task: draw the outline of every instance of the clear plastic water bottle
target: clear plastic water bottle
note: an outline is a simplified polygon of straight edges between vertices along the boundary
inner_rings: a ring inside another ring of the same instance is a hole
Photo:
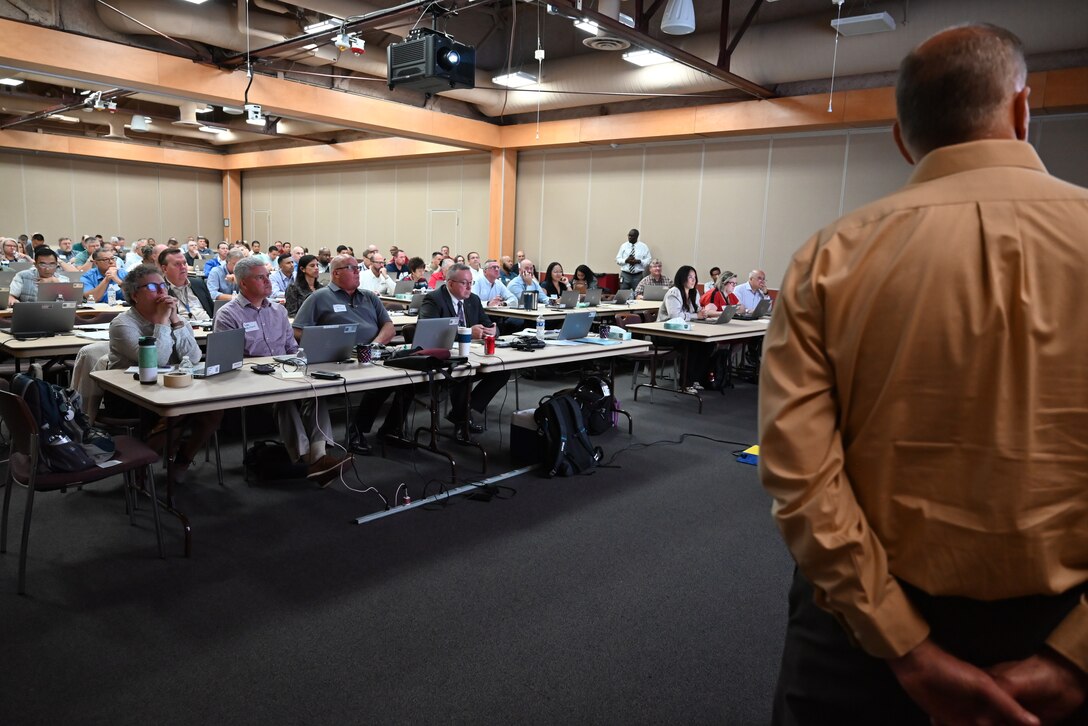
[[[111,306],[115,305],[117,300],[117,291],[115,283],[110,283],[107,289],[107,304]]]
[[[298,363],[300,369],[305,370],[307,366],[306,354],[303,347],[299,347],[296,352],[294,356]]]
[[[545,337],[545,322],[543,314],[538,314],[536,321],[536,338],[541,341],[543,341]]]
[[[178,372],[184,374],[192,375],[194,368],[193,363],[188,355],[183,357],[178,365]]]

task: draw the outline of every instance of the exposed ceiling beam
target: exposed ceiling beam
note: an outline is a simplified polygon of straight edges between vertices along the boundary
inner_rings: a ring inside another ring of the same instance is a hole
[[[78,102],[62,104],[1,122],[0,123],[0,130],[12,128],[16,126],[35,121],[57,114],[62,114],[68,111],[85,108],[88,97]],[[135,92],[116,88],[101,92],[101,101],[110,101],[134,95]]]
[[[573,15],[583,17],[594,22],[601,28],[607,29],[613,36],[625,39],[640,47],[660,53],[681,64],[724,82],[757,98],[771,98],[776,95],[770,90],[719,67],[698,57],[623,24],[614,19],[596,12],[578,8],[578,0],[555,0],[553,4],[563,7]]]
[[[762,4],[764,0],[754,0],[752,5],[737,32],[726,47],[725,41],[728,31],[728,20],[729,0],[724,1],[722,13],[722,33],[718,64],[722,68],[729,70],[731,57],[737,45],[750,26]]]

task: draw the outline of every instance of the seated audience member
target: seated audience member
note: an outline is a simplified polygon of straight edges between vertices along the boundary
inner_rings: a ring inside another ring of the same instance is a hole
[[[454,264],[448,271],[446,287],[426,294],[419,313],[419,318],[457,318],[461,326],[471,328],[473,339],[479,339],[486,335],[495,335],[498,330],[486,313],[480,299],[472,291],[472,271],[465,265]],[[467,409],[483,414],[494,395],[504,388],[509,377],[508,370],[478,375],[473,379],[455,380],[450,383],[450,411],[446,418],[457,427],[457,439],[462,442],[470,441],[470,433],[482,433],[484,427],[473,421]],[[470,386],[473,381],[479,381],[474,387]]]
[[[406,253],[402,250],[398,250],[386,266],[386,270],[390,276],[395,280],[400,280],[406,277],[410,274],[409,261]]]
[[[465,259],[464,255],[459,254],[453,257],[453,261],[454,259],[454,264],[465,265]]]
[[[643,299],[645,286],[663,286],[667,287],[672,285],[673,281],[662,273],[662,264],[660,259],[655,258],[651,260],[649,267],[649,274],[642,278],[636,286],[634,293],[636,299]]]
[[[428,289],[426,270],[426,266],[422,258],[418,257],[412,257],[408,262],[410,272],[408,278],[414,281],[414,290]]]
[[[481,258],[478,252],[472,251],[467,255],[466,262],[472,273],[474,283],[483,278],[483,272],[481,264],[482,263]]]
[[[123,292],[122,283],[127,274],[125,270],[117,268],[115,255],[113,251],[99,248],[93,254],[93,261],[94,267],[83,274],[81,278],[84,289],[84,297],[90,296],[98,303],[107,302],[109,287],[114,286],[117,300],[125,300]]]
[[[281,254],[277,260],[277,269],[270,275],[273,299],[285,299],[286,291],[295,280],[296,271],[294,258],[289,254]]]
[[[291,255],[295,262],[297,269],[297,262],[301,259],[302,255],[306,253],[306,250],[301,246],[296,245],[291,248]]]
[[[331,261],[331,281],[329,285],[313,292],[303,303],[293,321],[295,340],[301,339],[303,329],[309,325],[352,324],[357,326],[356,345],[387,344],[395,335],[394,325],[377,295],[359,287],[360,265],[353,256],[340,254]],[[370,429],[377,415],[377,410],[392,390],[385,388],[364,393],[350,430],[349,449],[352,453],[370,455],[370,448],[364,436]],[[387,417],[385,429],[390,433],[400,433],[406,409],[393,408]],[[410,396],[403,401],[410,404]]]
[[[0,247],[0,262],[6,265],[18,261],[30,261],[31,259],[25,252],[25,246],[20,245],[16,239],[8,237],[2,239],[2,247]]]
[[[203,264],[203,260],[198,249],[196,241],[187,242],[184,258],[187,266],[192,267]]]
[[[213,268],[207,279],[207,285],[213,300],[230,300],[238,291],[238,286],[233,272],[237,262],[246,257],[247,253],[242,249],[235,248],[229,251],[224,264]]]
[[[705,283],[704,287],[704,291],[715,285],[721,273],[721,269],[717,266],[713,266],[709,271],[709,282]]]
[[[528,259],[524,259],[519,263],[520,275],[508,285],[508,289],[511,294],[515,296],[520,303],[523,293],[528,292],[536,292],[540,303],[546,303],[548,298],[547,293],[539,283],[536,277],[535,267],[532,261]]]
[[[340,244],[342,245],[337,246],[336,251],[337,256],[347,253],[351,253],[351,248],[346,245]],[[331,267],[330,270],[331,273]]]
[[[308,254],[302,256],[299,261],[300,268],[295,280],[289,284],[285,292],[285,304],[287,315],[292,316],[296,314],[305,300],[314,292],[322,287],[318,280],[320,272],[319,263],[317,257]]]
[[[230,249],[229,243],[222,241],[217,245],[216,252],[216,256],[209,258],[204,264],[203,270],[205,277],[209,277],[213,268],[224,265]]]
[[[262,252],[262,246],[260,242],[255,240],[250,243],[250,256],[255,258],[267,267],[272,264],[271,258]]]
[[[79,271],[84,272],[91,270],[94,266],[93,261],[93,253],[101,247],[101,240],[93,236],[89,235],[83,238],[82,243],[83,250],[77,253],[72,263]]]
[[[201,350],[195,339],[192,328],[177,314],[177,300],[168,294],[168,287],[158,266],[139,265],[127,274],[123,282],[127,299],[132,306],[115,317],[110,326],[108,368],[115,370],[138,365],[139,338],[155,338],[159,368],[178,364],[186,355],[194,365],[201,360]],[[222,411],[211,411],[181,418],[192,427],[190,438],[179,442],[179,434],[171,437],[176,452],[167,452],[167,457],[173,455],[170,477],[172,482],[182,482],[194,457],[217,429],[222,418]],[[139,418],[144,422],[144,441],[153,448],[161,449],[165,442],[165,422],[137,405],[107,392],[104,399],[107,411],[113,416]]]
[[[441,263],[446,256],[440,251],[432,252],[431,262],[427,269],[428,276],[441,269]]]
[[[517,267],[510,256],[506,255],[500,257],[501,272],[500,278],[504,285],[508,286],[513,279],[517,278],[519,273]]]
[[[549,296],[558,297],[569,288],[565,278],[562,266],[557,260],[548,265],[543,284],[543,288]]]
[[[29,236],[25,234],[21,234],[17,241],[18,249],[29,257],[32,257],[33,248]]]
[[[736,287],[735,293],[745,310],[752,310],[764,299],[770,299],[766,284],[766,275],[764,271],[756,269],[750,272],[747,282]]]
[[[124,255],[123,262],[123,267],[127,272],[136,266],[144,263],[144,257],[143,248],[147,245],[147,241],[144,237],[136,241],[128,252]]]
[[[581,294],[585,294],[586,290],[597,289],[598,287],[596,276],[587,265],[584,264],[577,266],[570,286]]]
[[[683,265],[677,271],[674,285],[669,288],[659,308],[658,320],[680,319],[687,321],[698,319],[713,318],[717,310],[713,305],[703,307],[698,303],[697,274],[691,265]],[[685,380],[688,384],[688,393],[700,388],[706,376],[710,358],[716,348],[715,344],[683,341],[677,341],[677,345],[685,350],[686,373]]]
[[[9,287],[9,305],[19,302],[33,302],[38,300],[38,284],[45,282],[69,282],[68,277],[57,272],[58,265],[56,256],[52,249],[43,246],[35,249],[34,254],[34,265],[29,269],[20,271],[14,275]]]
[[[196,239],[197,250],[201,257],[202,258],[206,258],[210,254],[208,241],[206,237],[200,236]]]
[[[518,300],[499,279],[501,271],[500,265],[496,260],[490,259],[483,266],[481,279],[474,281],[472,291],[486,307],[495,307],[508,306],[517,307]]]
[[[67,237],[60,237],[54,251],[60,268],[71,273],[77,270],[71,263],[76,254],[72,249],[73,245],[71,238]]]
[[[444,257],[441,262],[438,270],[431,274],[428,280],[428,287],[434,289],[438,287],[440,283],[445,283],[445,274],[449,267],[454,264],[453,258]]]
[[[46,246],[45,236],[39,233],[36,233],[31,236],[27,251],[27,254],[31,257],[33,257],[33,251],[39,247]]]
[[[441,254],[442,252],[443,257],[450,257],[450,249],[448,245],[442,245],[440,248]]]
[[[332,258],[332,254],[328,247],[321,247],[318,252],[317,257],[319,265],[319,273],[330,273],[330,263]]]
[[[214,306],[211,295],[204,280],[196,276],[190,277],[188,266],[185,262],[185,257],[179,249],[167,247],[158,253],[158,264],[169,286],[168,294],[177,299],[177,310],[179,317],[193,321],[208,321],[212,319]]]
[[[731,270],[720,274],[714,284],[705,291],[700,300],[700,304],[704,306],[712,304],[720,311],[729,305],[740,305],[739,300],[734,291],[738,283],[738,277]],[[738,306],[738,311],[743,312],[742,308]]]
[[[396,281],[386,270],[384,255],[377,251],[368,253],[368,261],[369,269],[360,271],[360,287],[380,295],[392,295],[396,285]]]
[[[234,265],[234,273],[241,293],[221,308],[215,319],[214,331],[245,329],[245,357],[271,356],[296,353],[298,347],[285,308],[268,300],[272,293],[267,266],[254,255],[240,260]],[[332,441],[332,427],[325,398],[315,397],[274,403],[273,408],[280,435],[292,461],[302,461],[308,465],[307,477],[324,487],[334,480],[351,458],[327,451]],[[302,259],[312,263],[316,273],[316,257],[306,254]]]

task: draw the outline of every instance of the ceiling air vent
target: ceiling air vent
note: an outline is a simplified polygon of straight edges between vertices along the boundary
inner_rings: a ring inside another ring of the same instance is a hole
[[[582,40],[584,45],[596,50],[607,51],[619,51],[629,49],[630,43],[626,40],[614,36],[606,35],[607,31],[602,30],[598,30],[598,34]]]

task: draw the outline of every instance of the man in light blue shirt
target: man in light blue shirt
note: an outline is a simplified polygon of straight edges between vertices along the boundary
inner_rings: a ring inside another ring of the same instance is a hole
[[[766,285],[766,275],[764,271],[760,270],[753,270],[749,275],[747,282],[736,287],[734,291],[743,307],[745,312],[753,310],[758,305],[761,300],[770,298]]]
[[[81,280],[84,287],[84,295],[93,296],[94,300],[100,303],[107,302],[109,286],[115,286],[116,297],[119,301],[125,298],[121,290],[121,281],[126,277],[126,270],[117,268],[115,255],[112,249],[106,251],[99,246],[92,255],[93,267],[82,275]]]
[[[474,282],[472,292],[476,294],[487,307],[508,306],[516,307],[518,303],[518,298],[514,296],[500,280],[501,266],[496,260],[488,259],[484,265],[482,271],[482,277]]]
[[[509,293],[515,297],[517,301],[520,301],[523,293],[527,291],[532,291],[537,293],[539,302],[546,303],[548,299],[547,293],[543,290],[536,277],[535,267],[531,260],[527,258],[522,260],[519,266],[519,276],[510,282],[508,289]]]
[[[237,282],[233,273],[236,263],[247,255],[246,249],[234,248],[229,251],[224,264],[213,268],[207,278],[207,285],[213,300],[230,300],[239,290]]]
[[[211,271],[215,268],[224,264],[229,250],[229,246],[227,242],[223,241],[217,247],[217,255],[206,261],[203,268],[204,273],[206,277],[210,277]]]
[[[272,289],[272,299],[281,299],[285,297],[287,288],[291,285],[294,280],[295,268],[295,261],[291,254],[281,254],[277,261],[278,269],[271,274],[270,278]]]

